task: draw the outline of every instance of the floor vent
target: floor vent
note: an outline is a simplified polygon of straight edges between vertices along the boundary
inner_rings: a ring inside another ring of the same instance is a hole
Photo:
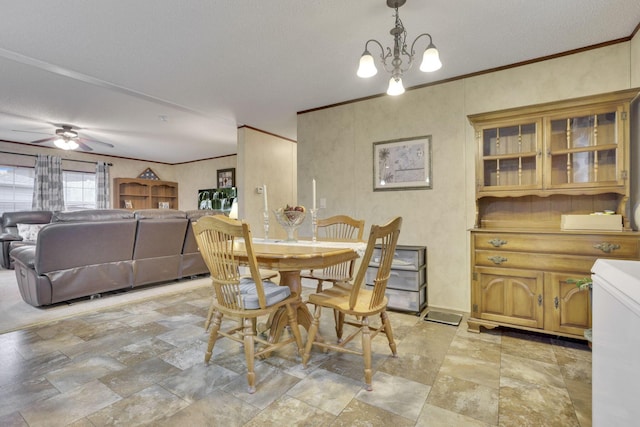
[[[451,325],[457,326],[461,323],[462,315],[451,313],[446,313],[435,311],[429,311],[424,318],[425,321],[429,321]]]

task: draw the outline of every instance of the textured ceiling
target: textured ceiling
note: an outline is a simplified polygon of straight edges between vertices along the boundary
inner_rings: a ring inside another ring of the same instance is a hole
[[[394,14],[384,0],[183,0],[121,0],[105,1],[67,0],[0,0],[0,140],[26,142],[48,137],[61,123],[79,127],[81,136],[114,144],[114,148],[93,144],[96,153],[171,163],[176,163],[236,153],[236,128],[245,125],[296,140],[296,112],[383,93],[389,76],[383,72],[365,81],[354,74],[366,40],[374,38],[389,47]],[[640,2],[636,0],[409,0],[399,11],[411,42],[420,33],[429,32],[440,52],[443,68],[431,75],[413,69],[402,78],[407,88],[629,37],[640,23]]]

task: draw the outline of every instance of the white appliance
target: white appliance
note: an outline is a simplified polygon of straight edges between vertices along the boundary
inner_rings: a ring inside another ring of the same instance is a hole
[[[598,259],[592,268],[593,290],[593,325],[592,384],[592,416],[593,426],[640,426],[640,261]]]

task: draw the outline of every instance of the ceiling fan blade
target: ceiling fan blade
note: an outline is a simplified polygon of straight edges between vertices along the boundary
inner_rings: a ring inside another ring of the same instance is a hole
[[[75,141],[83,151],[93,151],[93,149],[78,139]]]
[[[93,143],[105,146],[110,148],[114,148],[114,145],[112,144],[96,140],[86,138],[82,137],[77,139],[80,140],[86,143]]]
[[[51,132],[43,132],[37,131],[21,130],[13,129],[10,131],[14,132],[29,133],[45,134],[50,136]]]
[[[48,138],[41,139],[39,140],[31,141],[32,144],[37,144],[46,142],[51,141],[57,138],[55,137],[50,137]]]

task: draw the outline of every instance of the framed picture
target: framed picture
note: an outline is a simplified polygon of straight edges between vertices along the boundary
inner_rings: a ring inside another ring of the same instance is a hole
[[[133,205],[132,200],[124,200],[124,204],[126,209],[133,209]]]
[[[432,139],[431,135],[401,139],[373,143],[373,191],[428,189],[432,189],[431,147]]]
[[[159,205],[158,208],[161,209],[169,209],[170,207],[170,203],[168,202],[159,202],[158,205]]]
[[[227,169],[217,170],[218,188],[229,188],[235,186],[235,168],[231,168]]]

